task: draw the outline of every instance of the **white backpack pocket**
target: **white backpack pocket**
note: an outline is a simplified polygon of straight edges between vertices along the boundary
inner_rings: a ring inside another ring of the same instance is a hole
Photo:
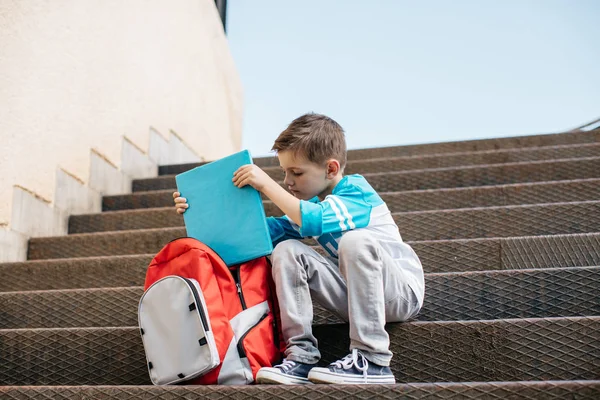
[[[140,330],[148,364],[149,373],[152,383],[156,385],[168,385],[197,377],[210,371],[220,364],[220,360],[203,295],[197,281],[176,276],[168,276],[156,282],[146,290],[139,303],[138,316]]]

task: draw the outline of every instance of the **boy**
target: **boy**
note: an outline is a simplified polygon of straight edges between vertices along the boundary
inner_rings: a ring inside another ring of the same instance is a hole
[[[301,384],[306,383],[396,383],[389,366],[392,355],[389,349],[389,337],[385,329],[385,322],[404,321],[416,315],[422,306],[424,294],[424,278],[421,263],[412,248],[403,241],[387,206],[361,175],[342,176],[346,160],[346,146],[343,128],[327,116],[310,113],[297,118],[279,136],[273,146],[285,175],[284,184],[289,188],[289,193],[256,165],[244,165],[236,171],[232,180],[238,188],[249,184],[264,194],[284,212],[285,216],[280,218],[271,217],[267,219],[274,250],[271,257],[273,276],[280,308],[283,334],[286,345],[285,358],[281,364],[270,368],[262,368],[257,375],[257,383]],[[311,298],[350,324],[350,354],[324,368],[315,367],[321,356],[312,329],[313,308]],[[298,239],[314,237],[330,256],[324,257]],[[176,191],[174,195],[177,212],[183,213],[189,204]]]

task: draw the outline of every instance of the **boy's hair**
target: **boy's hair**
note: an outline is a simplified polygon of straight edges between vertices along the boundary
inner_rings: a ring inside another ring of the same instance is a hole
[[[289,125],[278,137],[275,141],[272,150],[277,152],[290,150],[296,155],[300,155],[305,157],[311,162],[322,165],[329,159],[333,158],[339,161],[342,172],[346,163],[346,145],[344,131],[340,125],[332,119],[324,115],[312,113],[308,113],[301,116],[292,121]]]

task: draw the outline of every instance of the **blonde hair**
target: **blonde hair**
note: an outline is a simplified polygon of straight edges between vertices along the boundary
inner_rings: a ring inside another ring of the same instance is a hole
[[[278,137],[275,141],[272,150],[277,152],[290,150],[297,156],[303,156],[309,161],[317,164],[322,165],[328,160],[333,158],[339,161],[342,172],[346,163],[346,144],[344,131],[340,125],[332,119],[324,115],[312,113],[308,113],[301,116],[292,121],[289,125]]]

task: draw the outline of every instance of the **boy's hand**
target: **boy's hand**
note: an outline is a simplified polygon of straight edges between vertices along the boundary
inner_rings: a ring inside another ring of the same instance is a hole
[[[189,206],[187,203],[187,199],[181,196],[179,192],[174,192],[173,195],[175,205],[177,213],[182,214],[184,213]]]
[[[262,169],[257,166],[253,164],[248,164],[241,167],[235,172],[232,180],[235,186],[240,188],[245,186],[250,185],[257,190],[262,192],[266,185],[273,181]]]

